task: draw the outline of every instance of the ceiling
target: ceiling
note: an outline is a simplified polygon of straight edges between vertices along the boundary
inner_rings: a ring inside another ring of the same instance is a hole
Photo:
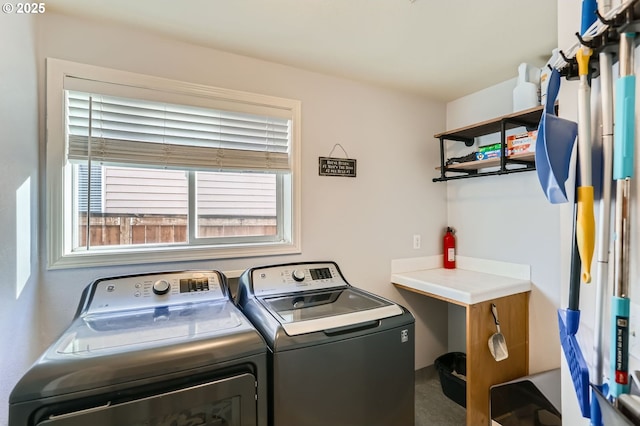
[[[557,0],[181,0],[49,0],[46,5],[48,11],[134,26],[200,45],[296,67],[412,92],[443,101],[449,101],[515,77],[521,61],[541,67],[551,55],[551,51],[557,44]]]

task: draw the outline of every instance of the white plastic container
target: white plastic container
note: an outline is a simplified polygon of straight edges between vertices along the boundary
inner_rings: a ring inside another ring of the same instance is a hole
[[[534,83],[536,71],[539,76],[539,70],[526,63],[521,63],[518,68],[518,81],[516,86],[513,91],[513,111],[516,112],[535,107],[540,105],[538,88],[538,84]]]

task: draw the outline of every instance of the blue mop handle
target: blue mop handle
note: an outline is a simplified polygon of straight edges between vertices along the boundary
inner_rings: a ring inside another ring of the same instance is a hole
[[[611,348],[611,359],[616,361],[612,363],[612,379],[610,385],[610,396],[616,398],[621,394],[629,392],[630,384],[628,373],[628,355],[629,339],[628,334],[629,326],[630,302],[629,298],[613,296],[612,301],[612,324],[611,335],[614,343]]]
[[[633,177],[634,169],[635,137],[635,90],[636,84],[634,72],[634,47],[635,33],[621,33],[620,38],[619,60],[620,76],[616,82],[615,111],[614,153],[613,178],[619,180]]]
[[[616,83],[616,91],[615,122],[616,128],[614,134],[614,154],[613,177],[617,180],[633,177],[634,171],[635,135],[635,75],[627,75],[619,77]],[[623,38],[627,34],[622,34]]]
[[[596,0],[582,0],[581,21],[581,29],[580,34],[584,35],[591,25],[596,21],[597,17],[596,13],[595,13],[598,8]]]

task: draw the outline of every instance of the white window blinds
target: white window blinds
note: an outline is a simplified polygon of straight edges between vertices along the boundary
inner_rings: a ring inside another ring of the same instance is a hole
[[[281,109],[226,100],[220,101],[204,97],[192,96],[195,106],[134,97],[124,97],[92,91],[65,90],[67,115],[67,158],[71,161],[94,161],[107,165],[132,165],[176,169],[285,171],[290,169],[291,118]],[[70,86],[90,87],[94,85],[104,92],[144,94],[150,90],[90,82],[67,77],[65,84],[71,80]],[[225,109],[203,107],[202,104],[223,105]],[[190,98],[179,94],[173,97],[181,101]],[[154,93],[154,98],[163,98],[164,92]]]

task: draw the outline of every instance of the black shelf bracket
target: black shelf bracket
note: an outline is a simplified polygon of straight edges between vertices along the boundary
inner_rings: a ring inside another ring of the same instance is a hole
[[[463,175],[451,176],[444,178],[435,178],[431,180],[434,182],[443,182],[452,180],[456,180],[472,178],[486,176],[490,176],[505,175],[519,173],[528,171],[536,169],[534,167],[533,169],[527,168],[517,168],[519,169],[502,170],[483,172],[476,175]]]

